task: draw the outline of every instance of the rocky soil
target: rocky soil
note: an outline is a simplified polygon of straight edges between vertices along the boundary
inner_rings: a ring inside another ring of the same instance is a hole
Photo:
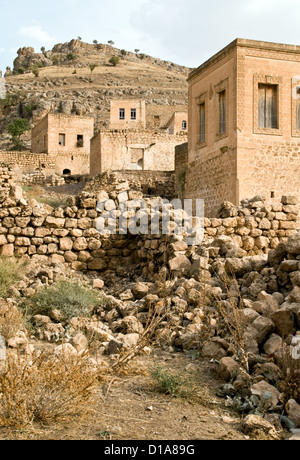
[[[235,413],[233,425],[241,417],[237,433],[235,426],[232,436],[237,439],[241,436],[263,439],[299,438],[300,420],[300,397],[299,393],[300,363],[299,355],[300,339],[300,232],[294,231],[273,249],[266,248],[258,254],[248,255],[230,236],[222,235],[210,238],[199,246],[187,248],[183,241],[177,240],[175,252],[167,252],[170,260],[160,261],[161,269],[155,272],[132,266],[118,270],[106,270],[100,273],[96,270],[79,272],[60,260],[33,255],[29,261],[27,254],[22,258],[28,262],[22,280],[10,287],[10,298],[1,301],[1,315],[19,308],[26,301],[30,303],[33,296],[42,286],[53,286],[61,280],[77,280],[88,289],[99,294],[99,301],[87,317],[63,318],[59,309],[55,308],[46,315],[34,312],[28,316],[31,329],[21,328],[7,342],[9,349],[28,354],[47,346],[55,353],[78,354],[88,352],[96,368],[110,370],[119,366],[128,373],[137,356],[143,369],[161,350],[169,356],[173,367],[173,359],[183,359],[187,368],[201,369],[205,362],[206,381],[211,395],[203,399],[217,398],[223,409]],[[124,432],[110,432],[113,439],[122,439]],[[233,416],[221,411],[219,417]],[[119,392],[118,384],[114,391]]]

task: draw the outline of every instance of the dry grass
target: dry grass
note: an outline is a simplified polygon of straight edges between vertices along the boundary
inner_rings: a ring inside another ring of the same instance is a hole
[[[300,359],[295,359],[292,354],[291,347],[284,345],[280,351],[279,356],[278,363],[280,367],[283,374],[283,378],[280,389],[282,393],[282,400],[284,404],[290,399],[294,399],[296,401],[300,404]]]
[[[24,329],[25,323],[23,315],[21,311],[14,306],[9,306],[11,307],[4,308],[0,306],[0,334],[4,337],[6,341],[14,337],[19,330]]]
[[[244,307],[243,300],[239,292],[236,291],[238,285],[235,278],[231,278],[225,275],[222,280],[227,296],[227,301],[223,301],[218,297],[215,298],[215,302],[222,322],[222,319],[230,336],[232,343],[237,351],[237,354],[241,365],[249,374],[248,354],[245,350],[245,343],[244,336],[245,328],[243,318],[243,313]]]
[[[92,403],[94,396],[94,389],[98,378],[95,370],[91,368],[87,360],[84,356],[72,358],[65,356],[56,357],[52,355],[42,354],[31,359],[10,353],[7,359],[6,368],[0,377],[0,420],[3,426],[22,427],[37,423],[49,425],[58,421],[63,421],[78,417],[86,413]]]
[[[9,293],[9,289],[13,283],[17,281],[21,277],[24,266],[21,264],[14,258],[0,257],[0,297],[8,297]]]

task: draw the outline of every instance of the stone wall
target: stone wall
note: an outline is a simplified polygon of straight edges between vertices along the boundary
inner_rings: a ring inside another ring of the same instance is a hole
[[[67,207],[56,208],[23,198],[21,187],[10,186],[9,197],[7,191],[0,194],[0,256],[40,257],[54,261],[70,263],[73,269],[103,271],[110,270],[125,271],[132,267],[146,275],[150,275],[160,270],[164,264],[173,272],[183,268],[190,268],[201,261],[185,243],[182,235],[168,234],[161,234],[160,223],[157,228],[157,234],[132,234],[131,230],[134,223],[140,200],[143,196],[140,192],[128,190],[125,184],[125,190],[120,187],[108,193],[104,189],[95,193],[84,192],[78,196],[68,198]],[[226,238],[230,240],[236,249],[242,252],[238,256],[265,254],[294,233],[297,227],[298,206],[294,197],[286,196],[279,202],[268,203],[261,196],[244,203],[244,208],[237,208],[229,203],[224,203],[218,218],[204,220],[204,242],[208,248],[216,239],[222,242]],[[96,227],[99,219],[103,212],[107,213],[106,218],[113,219],[121,216],[122,224],[119,228],[123,228],[123,234],[100,234]],[[140,213],[145,211],[148,218],[153,217],[153,210],[149,206],[153,199],[144,197],[148,207],[146,211],[141,208]],[[161,208],[158,212],[159,217],[168,210],[168,206],[161,204]],[[127,202],[127,210],[121,211],[120,204]],[[170,225],[175,231],[177,224],[173,220]]]
[[[51,174],[55,173],[55,159],[50,156],[46,154],[38,154],[32,153],[28,151],[0,151],[0,162],[6,163],[11,163],[20,168],[24,172],[42,171],[46,174]]]
[[[169,199],[173,199],[175,195],[174,182],[174,173],[171,171],[114,171],[110,173],[109,172],[98,175],[90,179],[85,186],[85,191],[92,192],[96,192],[102,189],[109,193],[118,190],[131,190],[140,192],[145,195],[158,196]]]
[[[186,134],[170,135],[149,130],[141,131],[100,131],[91,141],[91,148],[90,171],[91,175],[101,174],[107,171],[122,170],[133,170],[174,171],[175,146],[182,143],[186,140]]]
[[[181,198],[184,198],[188,169],[188,143],[184,143],[175,147],[175,195]]]

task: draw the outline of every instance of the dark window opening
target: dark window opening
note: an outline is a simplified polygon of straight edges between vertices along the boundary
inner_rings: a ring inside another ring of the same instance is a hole
[[[219,93],[219,134],[223,134],[226,133],[226,91],[224,90]]]
[[[59,145],[64,146],[65,146],[65,134],[61,133],[59,135]]]
[[[83,147],[83,135],[77,135],[77,147]]]
[[[136,109],[131,109],[131,120],[136,120]]]
[[[263,129],[278,129],[278,85],[264,84],[258,84],[258,128]]]
[[[200,139],[199,137],[200,143],[206,142],[205,141],[206,136],[205,125],[206,118],[205,113],[205,103],[201,103],[199,106],[200,125]]]
[[[125,118],[125,110],[124,108],[120,108],[119,111],[119,118],[120,120],[124,120]]]
[[[274,198],[275,196],[275,192],[273,191],[271,191],[271,198]]]
[[[184,120],[182,122],[182,130],[186,130],[187,128],[187,122],[188,121]]]
[[[63,175],[70,175],[71,174],[71,170],[69,169],[64,169],[63,171]]]
[[[154,125],[155,127],[159,127],[160,125],[160,116],[156,116],[155,114],[154,119]]]

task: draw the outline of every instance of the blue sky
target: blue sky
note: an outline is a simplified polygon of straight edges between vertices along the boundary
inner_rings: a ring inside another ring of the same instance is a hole
[[[3,2],[1,18],[0,43],[0,69],[5,70],[7,65],[12,66],[18,48],[31,45],[38,52],[43,45],[48,51],[57,43],[64,43],[80,35],[83,41],[92,43],[95,38],[100,43],[105,43],[109,40],[113,40],[118,48],[133,51],[137,48],[144,53],[190,67],[196,67],[237,37],[300,45],[300,0],[215,0],[211,2],[203,0],[50,0],[44,3],[40,0],[15,0],[11,2]]]

